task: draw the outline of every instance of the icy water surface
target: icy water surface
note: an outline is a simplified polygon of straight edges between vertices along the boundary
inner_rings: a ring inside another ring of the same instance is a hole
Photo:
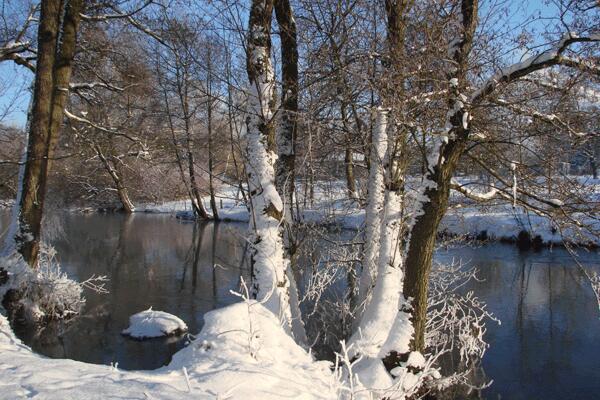
[[[168,363],[173,353],[184,345],[186,337],[177,337],[139,342],[119,334],[127,326],[129,315],[151,307],[178,315],[188,324],[191,333],[199,332],[206,311],[238,301],[229,290],[238,290],[240,274],[248,278],[247,259],[249,250],[244,239],[246,224],[182,223],[168,216],[152,215],[87,215],[65,214],[60,217],[62,229],[53,233],[51,240],[67,273],[80,281],[94,274],[109,276],[108,295],[88,294],[84,314],[67,325],[55,324],[40,331],[23,325],[16,326],[17,334],[36,351],[51,357],[72,359],[99,364],[117,363],[120,369],[154,369]],[[495,382],[481,394],[484,399],[595,399],[600,391],[600,315],[593,292],[580,270],[562,249],[522,252],[512,245],[491,244],[476,248],[462,247],[438,252],[437,260],[461,259],[478,268],[481,282],[472,282],[463,289],[475,291],[503,324],[489,324],[487,338],[491,346],[483,361],[483,374]],[[599,253],[589,253],[582,258],[585,265],[600,271]],[[5,231],[7,219],[4,213],[0,231]]]

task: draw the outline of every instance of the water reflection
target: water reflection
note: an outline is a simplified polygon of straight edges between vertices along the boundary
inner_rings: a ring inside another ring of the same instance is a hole
[[[77,279],[85,279],[93,275],[108,275],[109,296],[86,292],[86,306],[81,316],[68,324],[54,323],[40,330],[21,325],[16,327],[17,334],[36,351],[51,357],[68,358],[94,363],[107,364],[118,362],[121,369],[153,369],[168,363],[172,354],[184,345],[184,337],[176,337],[140,342],[120,335],[121,330],[127,327],[129,315],[151,307],[178,315],[188,324],[191,333],[197,333],[202,326],[204,313],[238,300],[229,293],[231,289],[238,290],[240,275],[247,275],[245,260],[247,249],[242,236],[246,229],[246,224],[221,226],[211,223],[182,223],[165,216],[136,215],[128,217],[121,215],[66,215],[62,218],[65,235],[52,241],[64,270]]]
[[[586,278],[567,253],[563,249],[545,250],[539,253],[521,252],[511,246],[501,245],[490,245],[475,249],[456,249],[438,254],[439,259],[461,258],[478,267],[483,281],[470,284],[465,290],[474,290],[476,294],[487,302],[489,308],[502,322],[502,326],[490,326],[487,337],[491,346],[483,361],[483,368],[488,378],[494,380],[494,384],[484,392],[484,398],[539,399],[594,398],[600,386],[600,347],[597,343],[597,336],[600,331],[599,310],[592,290]],[[582,258],[583,263],[600,271],[597,253],[588,253]]]

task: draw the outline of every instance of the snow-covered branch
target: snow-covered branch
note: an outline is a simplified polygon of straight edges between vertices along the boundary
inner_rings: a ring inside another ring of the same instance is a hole
[[[451,182],[450,188],[462,194],[466,197],[474,201],[483,202],[491,200],[497,196],[499,192],[498,188],[493,188],[487,192],[483,193],[476,192],[469,188],[464,185],[459,184],[453,178]]]
[[[565,34],[561,40],[556,43],[553,47],[536,55],[532,56],[521,62],[516,63],[508,67],[501,70],[489,79],[478,89],[471,96],[471,103],[477,103],[493,92],[501,85],[510,83],[533,72],[556,65],[561,64],[568,65],[571,61],[578,66],[583,65],[579,62],[575,63],[575,59],[563,56],[563,53],[572,45],[576,43],[583,43],[596,42],[600,41],[600,34],[595,34],[583,37],[571,32]]]
[[[97,124],[83,117],[77,116],[73,114],[69,111],[65,109],[65,116],[70,119],[87,125],[91,127],[112,135],[121,136],[135,143],[139,143],[142,141],[138,138],[116,130],[115,128],[107,128]]]
[[[104,82],[94,81],[96,82],[82,83],[70,83],[69,88],[74,91],[81,90],[90,90],[94,89],[98,87],[107,89],[109,90],[121,92],[127,88],[118,87]]]
[[[36,71],[34,65],[30,61],[35,57],[24,56],[22,53],[33,52],[30,46],[29,42],[12,42],[0,48],[0,62],[5,61],[14,61],[16,64],[24,66],[32,71]]]
[[[562,120],[558,115],[550,113],[544,113],[529,107],[509,102],[503,99],[497,99],[492,102],[505,107],[518,114],[528,116],[533,118],[553,125],[560,129],[564,130],[577,137],[583,137],[593,133],[580,132],[572,128],[569,123]]]
[[[116,13],[112,14],[88,15],[83,13],[81,15],[82,19],[90,21],[106,21],[112,19],[116,19],[132,17],[134,15],[138,13],[155,2],[152,0],[147,0],[140,6],[128,12],[121,12],[120,10],[113,8]]]

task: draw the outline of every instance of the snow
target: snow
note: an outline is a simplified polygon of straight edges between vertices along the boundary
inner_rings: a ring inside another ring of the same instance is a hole
[[[381,347],[388,337],[397,313],[403,279],[402,266],[402,258],[399,240],[399,231],[401,227],[401,198],[397,193],[386,190],[384,203],[385,205],[383,221],[380,236],[381,243],[376,281],[371,299],[368,303],[363,315],[358,329],[348,342],[361,354],[371,357],[379,354]]]
[[[8,273],[8,281],[0,287],[0,299],[3,299],[8,290],[17,290],[20,294],[17,307],[21,307],[27,317],[33,321],[49,318],[58,319],[67,318],[79,312],[85,301],[82,295],[83,287],[89,282],[93,287],[95,278],[82,283],[75,282],[64,273],[55,258],[55,254],[52,248],[43,245],[40,249],[38,268],[34,270],[29,267],[19,253],[15,251],[6,256],[0,258],[0,265]]]
[[[388,110],[378,108],[376,112],[376,127],[373,132],[371,153],[372,157],[369,173],[368,188],[368,199],[365,214],[365,246],[363,260],[363,271],[360,276],[359,287],[359,296],[358,303],[362,305],[368,300],[376,271],[379,254],[381,215],[384,203],[384,174],[383,161],[387,148],[387,118]]]
[[[562,200],[554,198],[550,198],[552,199],[547,199],[547,203],[548,202],[556,206],[556,207],[560,207],[564,205],[564,202]]]
[[[187,331],[187,325],[181,319],[174,315],[161,311],[157,311],[150,309],[132,315],[129,319],[129,327],[121,332],[124,334],[139,339],[153,338],[182,333]]]
[[[315,362],[281,327],[277,318],[257,302],[241,302],[206,314],[204,328],[190,345],[176,353],[169,365],[154,371],[120,371],[117,366],[95,365],[63,359],[51,359],[37,355],[15,337],[5,317],[0,314],[0,399],[13,399],[27,397],[50,399],[159,399],[172,400],[185,398],[266,400],[286,398],[307,399],[338,399],[340,383],[330,370],[331,363],[325,362]]]
[[[471,185],[471,179],[455,178],[451,182],[458,185],[472,197],[488,201],[482,208],[469,201],[461,200],[462,207],[451,206],[441,223],[440,231],[453,235],[474,237],[486,230],[488,240],[515,240],[524,225],[529,229],[532,236],[540,235],[545,243],[560,245],[564,239],[548,218],[527,213],[519,207],[513,209],[511,199],[509,204],[498,196],[498,191],[494,189],[485,189],[484,185]],[[365,210],[357,207],[356,203],[346,199],[345,182],[315,183],[315,206],[300,210],[300,221],[307,224],[317,224],[337,227],[343,229],[358,230],[366,227],[366,215]],[[235,200],[235,189],[221,191],[220,195],[224,200],[224,209],[220,211],[223,219],[232,221],[249,222],[249,215],[247,209],[241,202]],[[153,205],[141,205],[139,212],[157,212],[173,214],[180,211],[191,211],[189,201],[179,201]],[[569,180],[575,180],[594,196],[590,201],[597,201],[600,197],[600,180],[594,180],[589,176],[569,176]],[[566,230],[562,235],[576,243],[594,243],[600,246],[600,239],[589,234],[582,237],[573,230]],[[408,183],[412,189],[409,193],[410,197],[418,197],[425,188],[432,184],[429,180],[419,183],[409,176]],[[600,224],[589,216],[577,216],[581,223],[591,225],[600,230]],[[563,205],[562,200],[549,198],[545,200],[558,208]],[[497,202],[488,202],[496,197],[501,199]],[[452,196],[463,196],[463,194],[453,193]],[[512,186],[509,191],[512,198]],[[479,186],[483,189],[478,191]]]
[[[411,352],[406,363],[406,365],[411,367],[418,368],[422,368],[426,365],[426,360],[424,356],[419,352]]]
[[[414,333],[414,329],[410,320],[410,314],[406,312],[402,308],[394,312],[395,317],[391,328],[389,331],[389,335],[379,351],[379,357],[384,357],[393,350],[401,354],[407,353],[411,350],[409,346]],[[405,304],[406,302],[403,295],[399,302]]]
[[[249,76],[251,81],[246,123],[247,127],[245,153],[245,162],[250,201],[251,216],[250,225],[252,249],[252,269],[253,277],[251,291],[253,297],[260,301],[279,318],[286,330],[291,333],[292,318],[290,304],[290,293],[293,289],[286,273],[289,263],[285,253],[279,215],[283,216],[284,204],[276,188],[274,167],[277,159],[275,152],[268,148],[265,126],[270,123],[273,115],[271,104],[274,93],[274,74],[269,47],[258,46],[251,39],[248,43],[250,58],[249,64],[254,66],[256,72],[255,76]],[[257,24],[250,24],[250,33],[254,38],[270,34]]]

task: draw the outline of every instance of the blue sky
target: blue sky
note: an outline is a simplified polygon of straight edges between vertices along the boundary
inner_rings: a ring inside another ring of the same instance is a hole
[[[23,67],[15,65],[10,62],[0,63],[0,116],[6,108],[11,105],[11,112],[1,122],[5,124],[24,128],[26,123],[26,114],[30,96],[28,89],[30,83],[33,78],[33,73]],[[507,26],[516,26],[528,16],[543,17],[529,25],[538,31],[542,31],[547,22],[544,18],[550,17],[556,13],[556,9],[542,0],[536,0],[532,1],[524,0],[523,1],[513,0],[513,10],[517,10],[514,14],[508,15],[504,21],[501,16],[497,20],[499,24],[506,23]],[[486,13],[486,3],[491,3],[487,1],[482,1],[482,14]]]
[[[8,106],[12,110],[1,122],[4,124],[24,128],[26,121],[26,114],[29,102],[30,96],[28,89],[31,79],[33,79],[33,73],[25,68],[17,65],[11,62],[2,62],[0,65],[0,100],[0,116]]]

